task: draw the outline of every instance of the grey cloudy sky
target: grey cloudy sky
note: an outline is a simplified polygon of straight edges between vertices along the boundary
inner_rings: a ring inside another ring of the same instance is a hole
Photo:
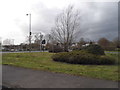
[[[70,4],[74,5],[75,8],[80,10],[81,14],[81,26],[79,36],[79,38],[84,37],[82,38],[86,38],[90,40],[97,40],[102,37],[105,37],[111,40],[118,36],[118,5],[117,1],[119,0],[115,0],[115,2],[109,2],[112,0],[105,0],[108,2],[97,2],[100,0],[91,0],[91,2],[86,1],[82,2],[79,0],[3,0],[0,4],[0,9],[1,13],[0,18],[0,24],[1,24],[0,28],[1,32],[0,37],[2,37],[2,40],[9,38],[15,40],[15,44],[18,44],[24,42],[26,37],[27,36],[29,31],[28,29],[29,17],[25,15],[28,13],[31,13],[32,15],[31,20],[32,18],[32,32],[34,33],[38,32],[42,32],[46,34],[50,33],[51,27],[55,26],[54,25],[55,18],[58,14],[62,12],[63,8],[64,9]]]

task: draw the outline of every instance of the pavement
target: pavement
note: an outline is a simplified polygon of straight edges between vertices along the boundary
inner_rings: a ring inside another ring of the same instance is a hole
[[[37,70],[29,69],[18,67],[6,65],[4,65],[2,66],[3,74],[2,72],[3,76],[2,78],[3,82],[2,80],[3,85],[10,87],[23,88],[118,88],[118,82],[117,82],[106,80],[95,79],[81,76],[77,76],[65,74],[56,73],[43,71]]]

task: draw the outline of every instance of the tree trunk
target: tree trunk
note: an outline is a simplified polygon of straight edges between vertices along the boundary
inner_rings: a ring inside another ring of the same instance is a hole
[[[68,45],[64,45],[64,52],[68,52]]]

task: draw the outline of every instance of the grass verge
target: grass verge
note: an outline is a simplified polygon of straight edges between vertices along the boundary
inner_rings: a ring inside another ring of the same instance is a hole
[[[55,72],[70,74],[75,75],[81,76],[85,76],[94,78],[110,80],[114,81],[118,81],[118,66],[116,65],[77,65],[64,63],[58,62],[53,61],[51,58],[51,57],[53,54],[54,53],[42,52],[35,52],[33,53],[4,53],[2,57],[2,64],[6,64],[20,67],[29,68],[39,70],[41,70]],[[117,59],[116,57],[118,56],[111,55],[108,53],[107,55],[112,57],[113,58]]]

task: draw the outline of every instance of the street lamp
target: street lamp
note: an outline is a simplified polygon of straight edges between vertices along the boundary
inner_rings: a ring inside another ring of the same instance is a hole
[[[32,35],[31,30],[31,13],[25,15],[29,16],[29,50],[31,53],[31,33]]]

